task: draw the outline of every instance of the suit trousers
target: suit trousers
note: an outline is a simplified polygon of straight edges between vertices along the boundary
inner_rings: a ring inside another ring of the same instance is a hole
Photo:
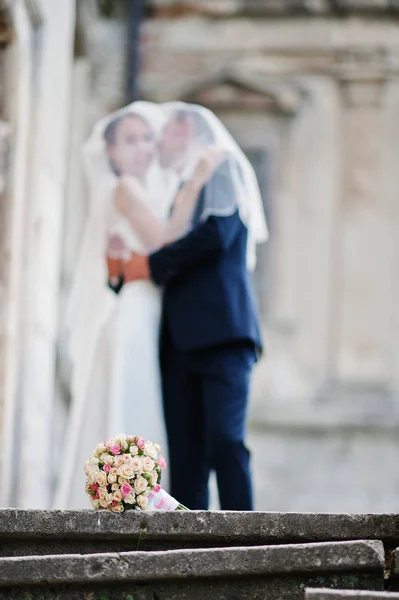
[[[250,465],[250,454],[245,444],[246,420],[251,372],[256,359],[255,347],[249,342],[234,342],[227,345],[187,352],[180,351],[171,343],[162,343],[161,359],[163,384],[164,410],[168,439],[171,494],[180,502],[193,510],[207,510],[209,506],[208,484],[210,472],[215,470],[221,510],[253,510],[253,501]]]

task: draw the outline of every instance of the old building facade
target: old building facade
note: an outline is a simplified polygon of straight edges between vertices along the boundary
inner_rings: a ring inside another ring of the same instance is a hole
[[[180,97],[205,104],[217,112],[249,156],[258,172],[271,231],[270,243],[260,251],[257,279],[267,353],[257,369],[251,415],[259,505],[264,508],[295,510],[393,510],[396,504],[398,482],[395,464],[398,417],[397,342],[397,181],[399,87],[398,6],[384,1],[300,2],[158,2],[158,16],[146,28],[144,93],[157,101]]]
[[[254,453],[258,508],[294,510],[394,510],[399,486],[399,475],[395,470],[399,416],[399,320],[395,310],[399,302],[398,266],[399,112],[399,13],[394,2],[379,0],[312,1],[230,0],[155,1],[142,30],[142,97],[157,101],[181,99],[205,104],[218,114],[248,155],[257,173],[271,230],[270,242],[261,249],[255,279],[262,316],[266,353],[256,370],[251,411],[251,443]],[[68,370],[63,333],[63,316],[85,217],[86,199],[78,151],[95,118],[125,103],[126,51],[128,40],[125,3],[115,3],[115,10],[106,18],[98,12],[98,2],[79,3],[77,12],[73,2],[37,2],[18,0],[10,13],[14,37],[6,42],[12,83],[8,83],[4,135],[9,135],[11,165],[6,186],[9,217],[7,250],[2,249],[1,292],[8,311],[2,322],[1,355],[7,358],[0,383],[1,395],[3,504],[49,506],[56,469],[54,464],[44,485],[35,482],[33,446],[39,438],[46,452],[59,446],[68,405]],[[20,453],[18,472],[10,473],[6,465],[17,443]],[[25,474],[33,493],[24,495]],[[57,73],[62,84],[53,85]]]

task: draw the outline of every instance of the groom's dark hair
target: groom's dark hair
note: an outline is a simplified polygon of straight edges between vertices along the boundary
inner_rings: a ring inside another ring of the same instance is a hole
[[[215,143],[215,137],[213,132],[208,122],[200,113],[195,110],[192,110],[183,108],[177,110],[173,115],[174,119],[178,122],[182,122],[190,118],[194,123],[196,136],[197,135],[205,145],[211,145]]]

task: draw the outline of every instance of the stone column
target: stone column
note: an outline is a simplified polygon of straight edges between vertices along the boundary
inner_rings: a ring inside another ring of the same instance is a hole
[[[364,52],[360,53],[348,53],[343,57],[339,70],[344,103],[342,163],[344,171],[342,197],[337,213],[335,239],[335,274],[331,291],[334,301],[331,332],[333,363],[333,377],[341,386],[356,385],[364,389],[375,386],[379,389],[385,385],[389,376],[388,356],[389,352],[391,303],[392,297],[390,286],[392,250],[391,226],[393,215],[388,196],[385,192],[384,169],[384,149],[386,145],[386,131],[384,127],[384,113],[387,78],[391,70],[388,59],[383,53]]]
[[[57,342],[61,253],[61,236],[63,225],[67,170],[66,165],[70,134],[69,128],[75,16],[74,5],[67,0],[55,3],[51,0],[43,0],[41,4],[46,25],[41,39],[40,60],[37,64],[37,89],[35,93],[34,130],[32,144],[30,188],[28,192],[25,220],[26,231],[24,273],[24,302],[21,308],[24,327],[23,350],[21,358],[19,399],[20,407],[20,417],[18,421],[18,479],[16,487],[17,505],[24,508],[46,508],[51,504],[52,484],[49,458],[41,476],[37,477],[37,455],[34,449],[40,447],[40,453],[47,458],[52,451],[52,433],[54,426],[54,410],[56,351]]]
[[[4,90],[5,96],[4,100],[11,129],[8,141],[10,148],[7,169],[9,179],[6,183],[7,194],[2,197],[2,212],[0,221],[6,228],[5,234],[0,233],[1,249],[4,259],[1,277],[1,299],[0,304],[2,311],[0,327],[1,335],[1,362],[2,376],[0,386],[2,421],[0,432],[0,506],[15,505],[15,487],[17,476],[17,467],[14,449],[16,443],[15,424],[20,421],[18,394],[20,380],[21,328],[21,301],[25,294],[24,259],[25,217],[29,194],[29,173],[30,139],[32,123],[33,73],[32,41],[33,27],[24,2],[15,2],[12,7],[11,16],[16,35],[13,43],[7,48],[6,59],[6,77],[1,79],[5,83]],[[9,464],[15,465],[11,470]]]
[[[7,377],[6,366],[7,336],[7,317],[9,282],[9,263],[7,237],[7,229],[9,221],[9,204],[7,180],[7,168],[9,160],[9,142],[10,126],[8,122],[4,121],[0,121],[0,432],[4,426],[4,413],[6,378]],[[1,65],[0,72],[2,72]]]

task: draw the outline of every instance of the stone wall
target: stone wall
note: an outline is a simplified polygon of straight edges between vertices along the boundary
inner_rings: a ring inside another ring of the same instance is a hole
[[[216,111],[246,151],[263,149],[269,159],[263,173],[271,235],[267,248],[261,249],[257,279],[267,353],[256,369],[252,400],[250,440],[254,453],[258,508],[294,510],[395,510],[397,484],[395,464],[397,428],[399,424],[399,400],[397,392],[398,322],[395,308],[399,299],[396,281],[398,216],[397,209],[399,134],[399,22],[394,7],[382,2],[248,3],[210,2],[155,2],[159,10],[144,30],[144,89],[147,98],[161,100],[180,98],[202,103]]]
[[[8,304],[7,375],[4,428],[2,435],[2,452],[3,464],[14,464],[13,469],[2,469],[1,502],[10,503],[18,496],[20,504],[42,505],[49,491],[50,474],[48,469],[39,479],[35,472],[37,463],[33,449],[39,441],[45,455],[51,455],[56,340],[58,335],[58,300],[60,244],[64,206],[71,92],[71,61],[73,54],[74,22],[74,2],[70,0],[55,3],[50,0],[26,3],[21,0],[13,3],[10,12],[15,33],[15,38],[7,57],[10,80],[7,88],[12,136],[12,162],[10,170],[9,219],[9,265],[12,276],[8,286]]]

